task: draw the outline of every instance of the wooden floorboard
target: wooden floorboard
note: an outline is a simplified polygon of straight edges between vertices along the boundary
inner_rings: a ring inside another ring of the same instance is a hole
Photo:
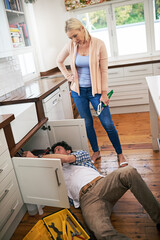
[[[134,166],[139,172],[160,203],[160,153],[152,151],[150,127],[149,113],[135,113],[133,114],[121,114],[113,115],[112,117],[117,129],[122,145],[123,151],[130,165]],[[111,218],[112,223],[116,230],[126,235],[133,240],[160,240],[160,233],[156,229],[155,225],[129,190],[115,205],[113,211]],[[113,149],[109,140],[97,117],[95,117],[94,122],[101,151],[101,158],[97,160],[95,165],[102,174],[107,174],[118,168],[116,152],[115,154],[114,149]],[[29,216],[27,212],[10,240],[22,240],[24,236],[28,233],[38,220],[47,215],[56,212],[60,208],[44,207],[44,214],[40,216],[41,215]],[[82,217],[80,209],[76,209],[71,206],[71,211],[75,214],[82,224],[86,227],[86,226]],[[89,145],[90,153],[92,154],[91,149]]]

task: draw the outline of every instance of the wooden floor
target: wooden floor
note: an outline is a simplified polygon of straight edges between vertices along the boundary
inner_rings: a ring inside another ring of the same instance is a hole
[[[111,115],[112,117],[118,132],[124,153],[130,165],[136,167],[160,203],[160,153],[152,151],[150,127],[149,113],[136,113],[132,114]],[[132,194],[128,191],[115,205],[111,219],[113,226],[120,232],[125,234],[133,240],[141,239],[142,240],[160,240],[160,233],[156,229],[155,225]],[[101,159],[97,160],[95,165],[101,173],[106,174],[118,168],[116,155],[103,129],[99,123],[99,121],[95,116],[94,120],[99,144],[101,151]],[[29,216],[27,212],[11,239],[12,240],[21,240],[30,230],[38,220],[47,215],[56,212],[59,208],[48,207],[44,207],[44,214],[42,215]],[[85,226],[80,209],[74,209],[72,206],[71,210],[77,217],[84,226]]]

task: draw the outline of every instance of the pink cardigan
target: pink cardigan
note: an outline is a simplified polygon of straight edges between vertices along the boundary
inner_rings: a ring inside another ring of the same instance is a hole
[[[93,96],[97,93],[101,94],[103,90],[104,91],[107,91],[108,83],[108,57],[105,45],[103,41],[99,39],[92,37],[91,38],[91,39],[89,47],[89,56],[90,70],[92,86],[92,92]],[[64,47],[59,54],[57,58],[57,64],[60,70],[66,79],[69,79],[73,73],[73,80],[71,84],[71,89],[79,94],[79,88],[78,75],[75,64],[75,60],[77,51],[77,45],[73,42],[70,40]],[[65,60],[68,56],[70,56],[71,64],[71,74],[66,68],[64,62]]]

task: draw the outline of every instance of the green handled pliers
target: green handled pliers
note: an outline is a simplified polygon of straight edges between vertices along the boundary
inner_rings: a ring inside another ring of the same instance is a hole
[[[98,104],[97,111],[98,112],[96,112],[98,116],[100,115],[102,111],[106,106],[103,102],[101,102]],[[113,93],[113,90],[111,90],[107,95],[109,99],[110,99]]]

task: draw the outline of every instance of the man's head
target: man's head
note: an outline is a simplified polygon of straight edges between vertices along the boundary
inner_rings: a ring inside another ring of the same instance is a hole
[[[62,142],[58,142],[51,147],[53,153],[60,154],[70,154],[72,151],[71,145],[70,147],[65,141],[60,141]]]

